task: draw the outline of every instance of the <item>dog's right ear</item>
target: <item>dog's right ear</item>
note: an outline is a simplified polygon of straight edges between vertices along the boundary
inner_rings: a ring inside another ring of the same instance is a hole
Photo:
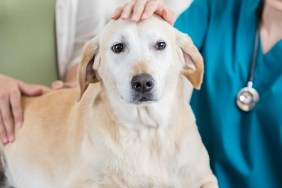
[[[86,43],[83,49],[83,53],[81,61],[78,67],[78,79],[80,88],[79,101],[90,83],[94,83],[99,81],[100,79],[98,75],[96,70],[94,70],[94,64],[96,69],[99,66],[100,62],[100,57],[98,53],[99,49],[99,39],[97,35],[95,38],[91,40]]]

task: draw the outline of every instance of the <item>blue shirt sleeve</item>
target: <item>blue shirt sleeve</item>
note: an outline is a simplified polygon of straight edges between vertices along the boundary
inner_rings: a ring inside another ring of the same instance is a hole
[[[179,30],[189,35],[192,39],[197,48],[201,50],[205,36],[206,36],[206,32],[209,22],[210,8],[210,4],[209,0],[194,0],[189,8],[187,9],[180,15],[176,21],[174,26]]]

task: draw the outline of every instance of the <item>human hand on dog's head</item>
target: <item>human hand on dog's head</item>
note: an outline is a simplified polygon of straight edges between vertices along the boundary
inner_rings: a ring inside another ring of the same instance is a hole
[[[40,87],[30,86],[22,82],[17,80],[0,74],[0,130],[0,138],[3,144],[7,144],[13,142],[15,139],[15,127],[21,127],[23,122],[23,113],[21,103],[21,95],[32,96],[41,95],[43,91]]]
[[[155,14],[161,17],[166,21],[172,25],[176,21],[176,17],[175,13],[168,9],[162,0],[131,0],[131,2],[129,2],[122,6],[116,9],[113,15],[112,14],[112,19],[116,19],[115,20],[120,18],[125,20],[129,20],[137,22],[148,18]]]

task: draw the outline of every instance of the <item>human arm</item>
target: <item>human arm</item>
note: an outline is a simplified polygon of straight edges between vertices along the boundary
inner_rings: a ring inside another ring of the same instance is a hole
[[[15,127],[21,127],[23,122],[23,113],[21,105],[21,95],[33,96],[40,95],[44,91],[39,87],[33,87],[26,84],[25,83],[7,76],[0,74],[0,138],[2,143],[6,144],[14,141],[15,137]]]
[[[52,85],[51,86],[52,89],[56,89],[69,88],[77,87],[78,85],[78,83],[76,79],[78,64],[75,64],[67,71],[64,81],[62,80],[57,80],[53,81]]]

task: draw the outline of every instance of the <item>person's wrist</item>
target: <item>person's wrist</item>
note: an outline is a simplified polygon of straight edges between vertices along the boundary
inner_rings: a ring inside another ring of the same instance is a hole
[[[77,80],[77,74],[78,64],[74,64],[76,65],[72,65],[67,72],[64,79],[65,82],[73,82]]]

